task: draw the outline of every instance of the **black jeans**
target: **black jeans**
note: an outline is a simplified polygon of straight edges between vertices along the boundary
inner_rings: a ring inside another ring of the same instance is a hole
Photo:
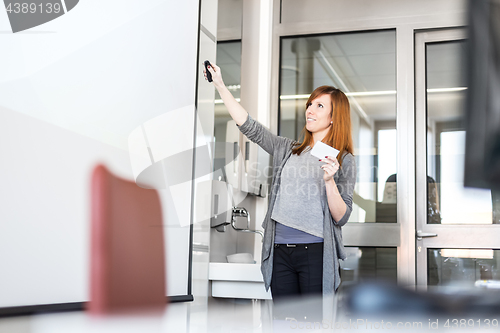
[[[279,300],[284,297],[311,294],[317,294],[321,295],[322,291],[323,259],[323,243],[314,243],[310,244],[297,244],[292,246],[285,244],[275,244],[273,260],[273,268],[271,284],[271,291],[273,300]]]

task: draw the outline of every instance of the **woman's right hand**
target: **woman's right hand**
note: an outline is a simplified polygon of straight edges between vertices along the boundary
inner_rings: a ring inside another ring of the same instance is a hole
[[[212,80],[214,85],[216,88],[224,86],[224,84],[223,82],[220,68],[216,65],[212,63],[208,66],[208,70],[209,70],[212,76]],[[203,71],[204,72],[205,80],[207,80],[207,76],[205,68]]]

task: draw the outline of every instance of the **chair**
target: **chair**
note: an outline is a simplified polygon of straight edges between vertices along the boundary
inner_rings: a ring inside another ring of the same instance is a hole
[[[140,188],[133,182],[125,180],[115,176],[103,165],[98,165],[93,169],[91,184],[91,242],[90,299],[87,309],[91,314],[106,314],[115,312],[165,308],[167,301],[166,292],[165,261],[161,206],[157,191]]]

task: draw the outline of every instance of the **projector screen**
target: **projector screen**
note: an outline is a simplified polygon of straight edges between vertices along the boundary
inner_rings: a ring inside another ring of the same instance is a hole
[[[36,26],[23,25],[19,20],[22,10],[16,15],[6,7],[0,9],[0,146],[2,184],[0,188],[0,307],[6,307],[88,301],[90,225],[90,172],[97,163],[105,163],[115,174],[132,180],[137,172],[134,168],[134,158],[130,153],[130,135],[153,119],[183,110],[186,121],[176,125],[179,133],[173,133],[167,140],[184,140],[184,145],[193,147],[198,39],[198,0],[175,1],[161,0],[136,1],[130,0],[65,0],[57,15],[42,17]],[[191,191],[174,194],[168,189],[159,190],[164,213],[167,262],[167,296],[188,295],[189,248]],[[35,8],[47,11],[47,1],[37,0]],[[174,197],[183,202],[185,206],[173,203]]]

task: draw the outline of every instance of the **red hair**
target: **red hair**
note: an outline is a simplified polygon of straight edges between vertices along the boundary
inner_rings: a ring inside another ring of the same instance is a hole
[[[347,153],[353,154],[353,144],[351,127],[350,106],[347,96],[340,90],[331,86],[320,86],[312,92],[306,103],[306,109],[311,102],[320,96],[326,94],[330,95],[332,110],[330,115],[333,123],[325,137],[323,138],[322,142],[331,146],[339,150],[340,152],[337,156],[340,166],[342,163],[341,158]],[[304,126],[302,132],[304,139],[302,143],[298,142],[296,144],[292,151],[295,154],[299,155],[308,147],[314,144],[312,133]]]

